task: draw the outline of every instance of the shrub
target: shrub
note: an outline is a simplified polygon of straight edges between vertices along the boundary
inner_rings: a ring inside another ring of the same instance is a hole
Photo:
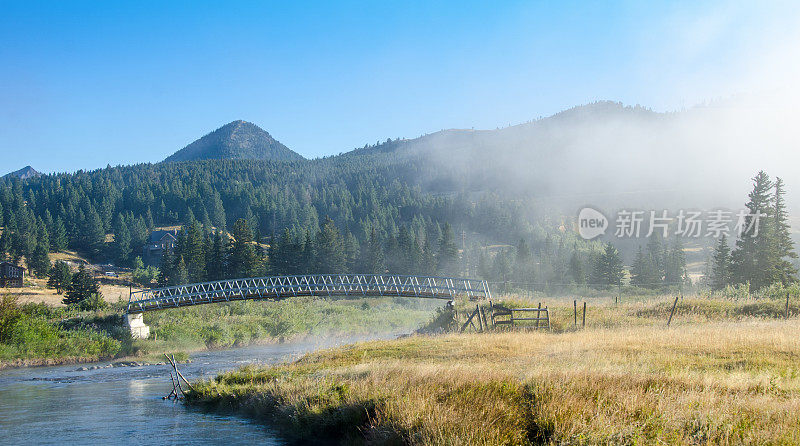
[[[108,308],[109,304],[103,299],[101,295],[97,294],[93,294],[88,297],[84,299],[77,303],[77,307],[82,311],[97,311],[102,310]]]
[[[21,316],[22,314],[18,305],[17,298],[16,296],[9,294],[0,295],[0,343],[5,342],[10,336],[12,327]]]

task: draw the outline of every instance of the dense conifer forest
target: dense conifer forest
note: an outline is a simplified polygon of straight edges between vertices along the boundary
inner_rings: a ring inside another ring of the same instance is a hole
[[[140,251],[154,227],[181,226],[176,249],[162,260],[163,274],[149,276],[163,284],[247,275],[317,272],[379,272],[484,276],[506,281],[586,283],[592,271],[592,258],[600,245],[580,240],[574,232],[537,218],[523,197],[500,192],[445,190],[442,181],[434,193],[427,185],[443,177],[437,168],[417,158],[381,152],[366,152],[360,155],[296,161],[214,160],[137,165],[41,176],[24,180],[9,178],[0,181],[0,201],[3,231],[0,246],[4,258],[27,264],[35,275],[48,274],[48,253],[70,248],[94,260],[141,268]]]

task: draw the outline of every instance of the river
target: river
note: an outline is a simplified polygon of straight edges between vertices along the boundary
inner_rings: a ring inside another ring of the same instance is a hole
[[[216,414],[188,408],[181,403],[162,399],[171,389],[168,366],[106,367],[110,362],[92,364],[18,369],[0,371],[0,444],[114,444],[187,444],[281,444],[280,439],[267,427],[237,416]],[[206,377],[250,363],[274,363],[293,359],[304,353],[317,349],[360,340],[352,339],[253,346],[227,350],[198,352],[191,355],[191,363],[179,365],[181,372],[191,381]],[[85,371],[77,369],[94,365],[104,367]]]

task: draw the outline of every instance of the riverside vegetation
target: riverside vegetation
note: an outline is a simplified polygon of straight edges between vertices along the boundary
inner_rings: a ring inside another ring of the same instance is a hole
[[[316,336],[349,336],[410,331],[417,327],[429,317],[436,303],[397,298],[328,300],[308,298],[298,298],[275,302],[248,301],[160,311],[145,315],[145,321],[151,328],[151,339],[133,340],[121,316],[124,304],[120,302],[103,311],[81,311],[78,306],[54,307],[43,304],[18,304],[13,295],[0,295],[0,367],[85,362],[129,356],[147,357],[160,352],[230,347],[262,342],[274,342]]]
[[[797,365],[800,349],[798,288],[776,285],[751,293],[747,287],[728,288],[722,292],[697,294],[680,300],[670,329],[666,327],[674,296],[627,297],[618,304],[611,298],[589,300],[585,330],[574,327],[572,299],[547,298],[553,324],[553,332],[525,330],[414,336],[392,341],[372,341],[308,354],[295,362],[274,366],[249,366],[197,384],[187,400],[191,404],[216,410],[239,412],[275,426],[291,441],[300,442],[327,436],[343,443],[414,444],[650,444],[654,443],[793,444],[800,442],[800,372]],[[502,303],[512,306],[531,306],[531,302],[510,295]],[[787,292],[790,297],[789,320],[785,320]],[[435,319],[439,325],[447,320],[439,314]]]

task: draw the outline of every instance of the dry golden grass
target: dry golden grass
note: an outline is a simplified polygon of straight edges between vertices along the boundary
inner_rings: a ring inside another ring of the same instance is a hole
[[[592,444],[800,444],[800,326],[796,318],[787,321],[753,318],[695,324],[691,316],[669,330],[662,323],[560,332],[521,332],[448,335],[366,343],[309,354],[293,364],[262,368],[252,367],[229,373],[200,385],[191,402],[238,409],[282,427],[288,438],[303,440],[328,436],[356,442],[428,444],[517,444],[540,443]],[[604,309],[622,316],[632,309]]]

